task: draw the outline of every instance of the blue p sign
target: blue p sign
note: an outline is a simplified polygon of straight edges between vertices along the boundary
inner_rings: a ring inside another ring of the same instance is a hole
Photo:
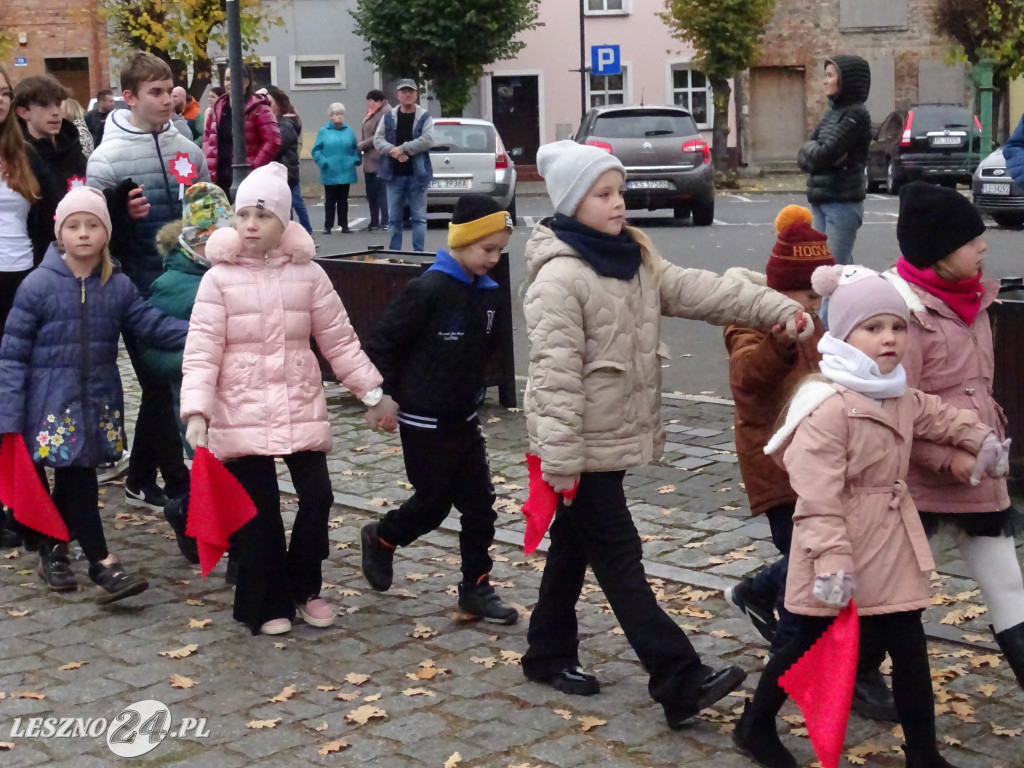
[[[591,48],[592,53],[591,68],[592,73],[596,75],[616,75],[621,74],[620,49],[619,45],[596,45]]]

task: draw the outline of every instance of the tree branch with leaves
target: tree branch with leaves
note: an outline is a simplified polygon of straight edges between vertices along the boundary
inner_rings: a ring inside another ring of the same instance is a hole
[[[665,11],[658,14],[674,37],[693,46],[695,52],[694,63],[707,77],[712,88],[714,105],[712,159],[716,170],[724,171],[729,128],[728,121],[728,109],[732,91],[729,83],[730,79],[757,63],[760,53],[760,41],[775,8],[775,0],[665,0]]]

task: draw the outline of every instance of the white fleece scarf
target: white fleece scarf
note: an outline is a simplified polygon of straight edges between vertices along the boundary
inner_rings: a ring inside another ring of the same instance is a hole
[[[906,377],[904,368],[900,364],[889,374],[882,374],[876,362],[860,350],[845,342],[837,339],[829,333],[825,333],[819,341],[818,350],[823,356],[820,366],[821,373],[830,380],[873,399],[884,399],[902,396],[906,388]]]

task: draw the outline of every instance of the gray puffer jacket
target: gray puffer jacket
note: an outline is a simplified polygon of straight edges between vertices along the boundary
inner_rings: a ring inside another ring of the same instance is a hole
[[[661,418],[661,359],[669,356],[660,339],[661,315],[703,320],[716,325],[738,324],[768,328],[789,318],[801,306],[778,292],[707,271],[680,267],[663,260],[640,230],[628,229],[643,249],[643,261],[637,275],[628,281],[600,275],[544,223],[537,224],[525,249],[529,284],[523,303],[530,342],[530,363],[525,403],[531,451],[541,458],[544,473],[567,476],[587,472],[620,470],[644,465],[659,455],[666,439]]]
[[[840,75],[840,91],[829,99],[831,107],[798,154],[798,165],[808,174],[807,197],[811,204],[838,202],[858,202],[866,197],[864,174],[868,148],[871,140],[871,119],[865,103],[870,90],[871,78],[869,63],[859,56],[839,55],[828,59],[825,63],[835,65]]]

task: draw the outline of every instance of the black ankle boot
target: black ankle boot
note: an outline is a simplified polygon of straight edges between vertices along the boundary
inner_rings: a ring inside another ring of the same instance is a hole
[[[852,710],[871,719],[887,722],[898,722],[898,717],[893,696],[885,682],[880,670],[876,667],[869,670],[859,669],[855,680],[852,704]]]
[[[518,619],[518,613],[516,609],[502,601],[490,584],[488,579],[485,575],[481,580],[474,583],[461,582],[458,586],[458,607],[464,616],[470,619],[482,619],[486,622],[504,625],[514,624]]]
[[[742,715],[733,732],[732,739],[740,753],[765,768],[796,768],[797,764],[795,759],[779,738],[774,719],[766,723],[755,723],[753,703],[747,698]]]
[[[1015,675],[1020,687],[1024,689],[1024,622],[994,635],[1003,654]]]
[[[44,543],[40,545],[39,552],[40,558],[38,572],[40,576],[47,584],[51,590],[58,592],[67,592],[77,590],[78,584],[75,576],[71,569],[67,544],[62,542],[57,544]]]
[[[164,507],[163,513],[166,520],[173,530],[179,551],[189,563],[196,564],[200,563],[196,538],[186,535],[187,519],[185,509],[185,497],[172,498]]]
[[[914,750],[910,750],[905,744],[903,748],[906,758],[906,768],[959,768],[944,759],[939,752],[937,746],[933,745],[930,749]]]

